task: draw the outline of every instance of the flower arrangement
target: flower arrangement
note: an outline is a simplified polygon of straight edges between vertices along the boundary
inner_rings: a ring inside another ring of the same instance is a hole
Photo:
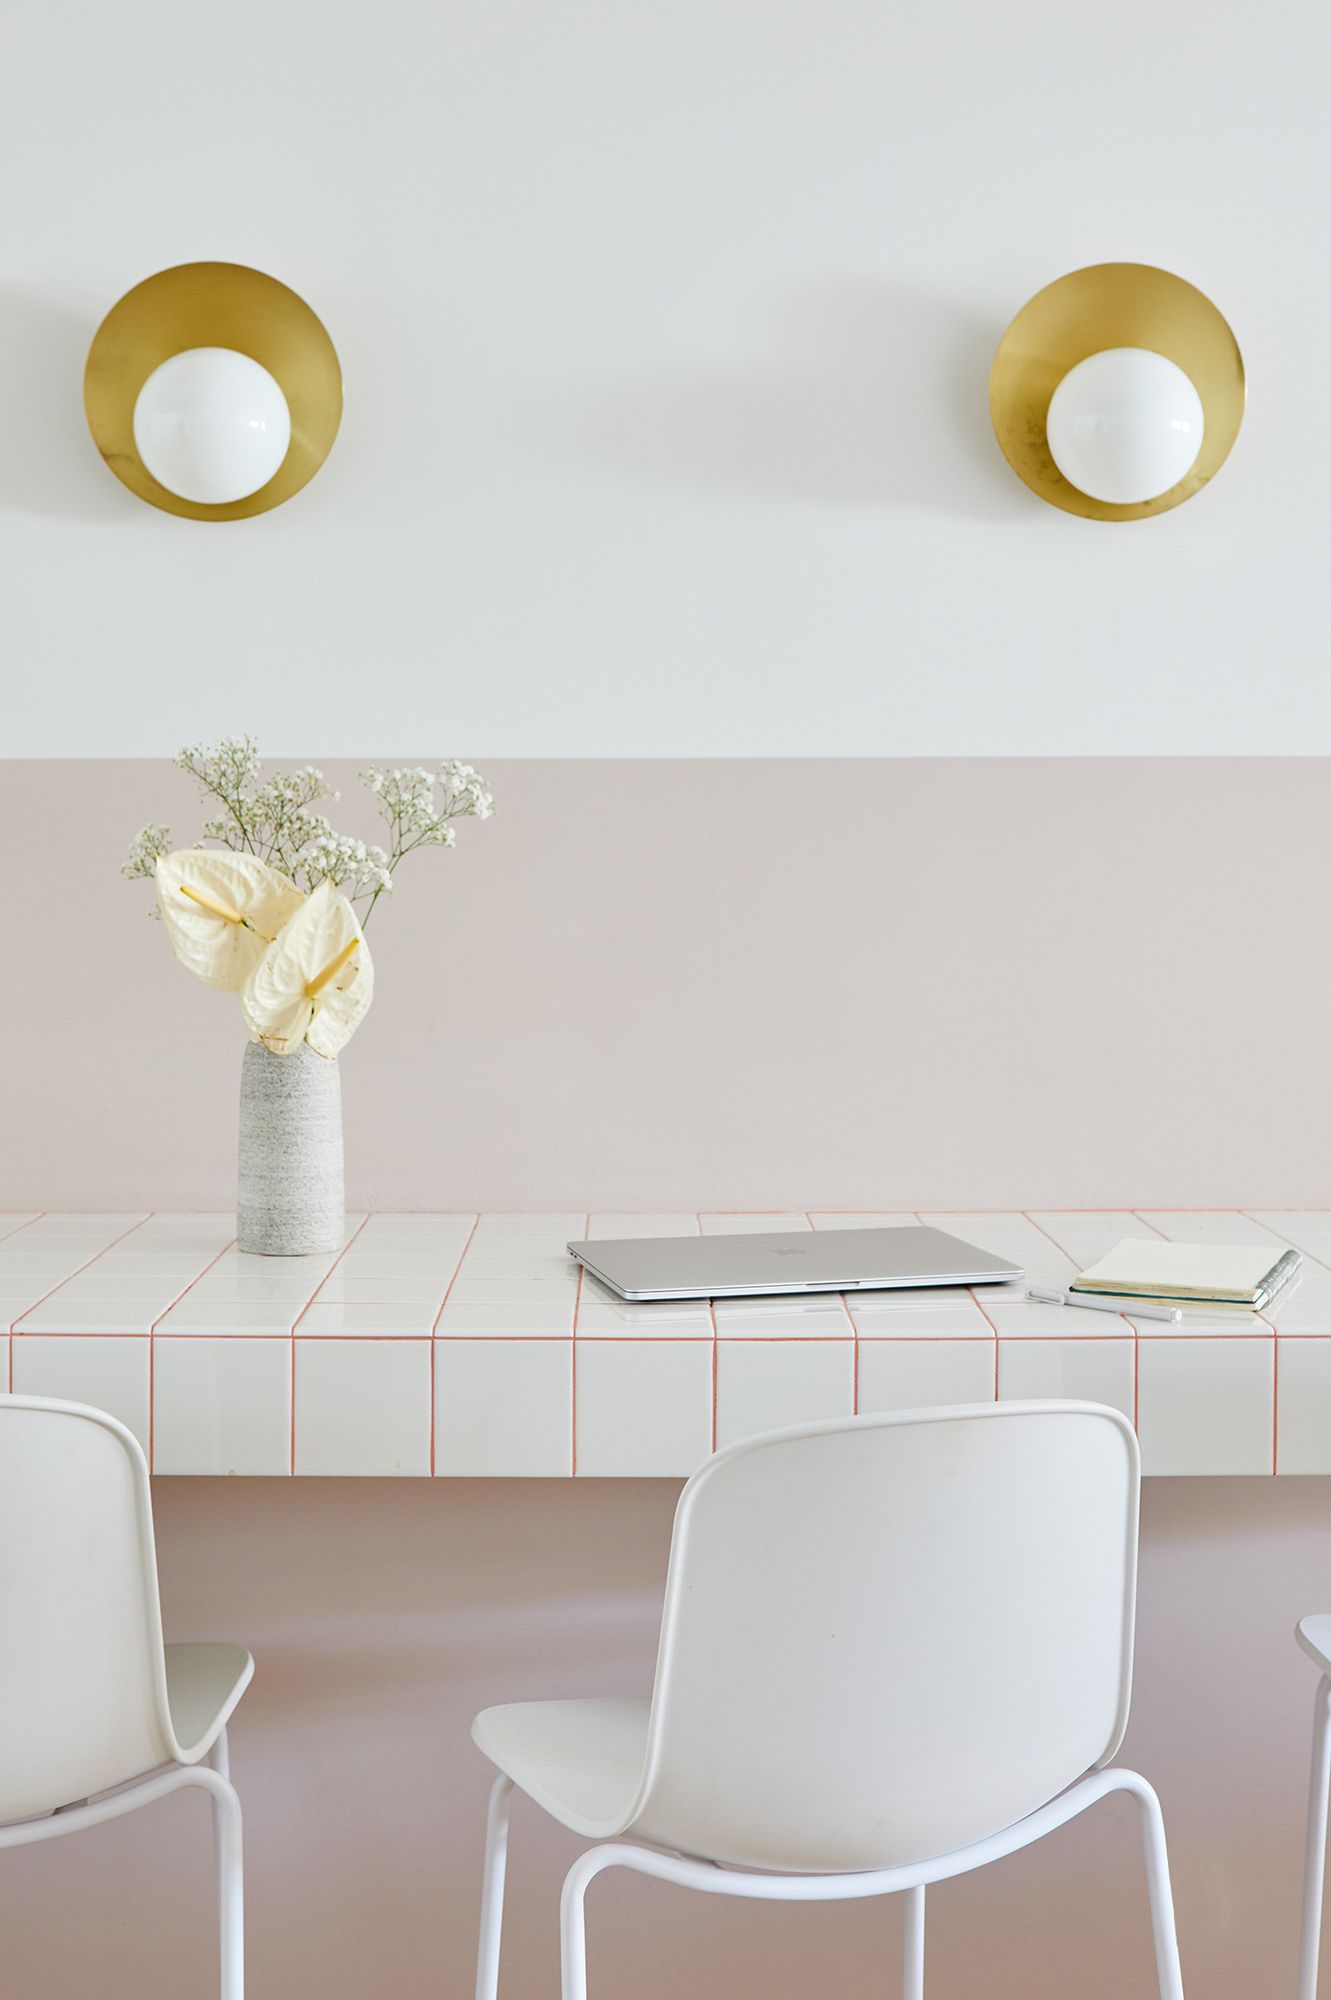
[[[492,817],[494,801],[475,769],[453,760],[439,770],[371,768],[359,775],[389,828],[387,849],[337,833],[315,805],[336,797],[315,767],[263,777],[255,739],[231,736],[212,748],[187,747],[174,760],[220,808],[194,846],[172,851],[169,827],[149,823],[135,837],[122,872],[128,878],[153,877],[158,891],[154,915],[163,919],[178,960],[203,983],[240,994],[242,1018],[250,1039],[283,1056],[305,1045],[324,1058],[336,1057],[364,1016],[373,997],[373,967],[363,934],[380,896],[393,890],[395,869],[407,855],[422,847],[455,845],[454,819]]]

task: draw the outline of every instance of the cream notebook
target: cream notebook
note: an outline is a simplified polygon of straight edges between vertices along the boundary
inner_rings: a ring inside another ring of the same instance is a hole
[[[1185,1302],[1214,1302],[1255,1307],[1266,1303],[1297,1270],[1302,1261],[1300,1252],[1274,1250],[1269,1246],[1170,1243],[1156,1239],[1126,1239],[1073,1282],[1069,1290]]]

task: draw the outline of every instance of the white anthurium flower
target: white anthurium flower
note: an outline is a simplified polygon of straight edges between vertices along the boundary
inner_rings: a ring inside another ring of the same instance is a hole
[[[158,904],[178,960],[201,981],[224,991],[241,991],[272,940],[306,900],[290,879],[255,856],[222,850],[184,849],[158,858],[155,869]]]
[[[242,1016],[249,1036],[279,1055],[291,1054],[304,1040],[320,1056],[332,1059],[343,1048],[368,1009],[373,995],[373,966],[351,903],[325,880],[284,926],[251,973],[242,996]]]

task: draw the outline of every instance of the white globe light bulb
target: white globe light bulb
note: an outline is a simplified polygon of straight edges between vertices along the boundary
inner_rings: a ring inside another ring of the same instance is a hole
[[[1077,489],[1093,499],[1114,504],[1140,504],[1168,492],[1192,469],[1202,446],[1205,419],[1201,401],[1191,380],[1174,362],[1150,350],[1124,346],[1095,353],[1073,367],[1057,386],[1049,405],[1046,424],[1049,449],[1060,472]]]
[[[200,504],[224,504],[245,498],[267,484],[285,459],[291,436],[290,413],[283,391],[272,375],[251,357],[224,347],[202,347],[181,351],[164,362],[147,378],[136,400],[133,422],[135,445],[146,468],[161,485],[180,498]]]

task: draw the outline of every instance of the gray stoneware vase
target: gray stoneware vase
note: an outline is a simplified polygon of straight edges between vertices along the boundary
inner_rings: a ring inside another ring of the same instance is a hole
[[[344,1240],[344,1176],[340,1076],[337,1058],[322,1058],[303,1043],[293,1053],[281,1057],[254,1041],[245,1049],[240,1096],[237,1228],[239,1250],[267,1255],[306,1255],[342,1249]]]

